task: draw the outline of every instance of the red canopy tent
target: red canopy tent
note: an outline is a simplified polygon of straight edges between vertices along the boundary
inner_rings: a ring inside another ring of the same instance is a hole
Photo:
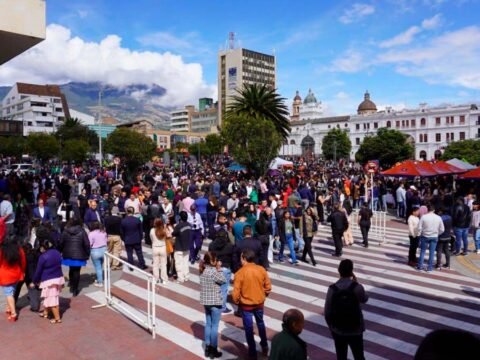
[[[382,172],[382,175],[388,176],[405,177],[418,177],[416,176],[425,177],[429,177],[438,175],[438,172],[433,169],[430,162],[430,166],[426,165],[420,165],[420,162],[415,161],[411,160],[407,160],[403,162],[398,164],[393,167],[387,170]]]
[[[472,170],[471,170],[459,176],[459,179],[480,179],[480,167],[477,168]]]

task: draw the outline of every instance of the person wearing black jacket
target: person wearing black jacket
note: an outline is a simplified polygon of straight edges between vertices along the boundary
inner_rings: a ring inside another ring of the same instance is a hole
[[[216,233],[215,239],[210,243],[209,247],[209,251],[216,255],[217,260],[221,262],[221,269],[225,277],[226,282],[220,286],[223,298],[222,314],[223,313],[227,314],[233,311],[227,307],[228,290],[231,278],[232,272],[231,270],[233,258],[233,245],[230,243],[228,234],[225,230],[221,230]]]
[[[191,238],[191,226],[188,222],[188,214],[183,210],[180,214],[180,221],[175,227],[171,236],[175,237],[174,252],[175,266],[177,273],[177,283],[181,283],[187,281],[189,276],[189,258]]]
[[[332,233],[332,237],[334,242],[335,248],[335,252],[331,255],[338,257],[342,256],[343,243],[342,242],[342,236],[344,232],[348,227],[348,221],[345,213],[340,210],[340,203],[335,203],[333,207],[333,212],[328,216],[327,221],[331,223]]]
[[[25,276],[23,281],[18,281],[14,295],[15,303],[17,303],[21,290],[22,286],[25,284],[28,290],[28,297],[30,304],[30,310],[38,313],[40,306],[40,294],[41,290],[33,283],[33,279],[36,269],[38,261],[39,255],[40,255],[38,249],[34,249],[31,244],[27,242],[23,245],[26,261]]]
[[[267,269],[269,268],[268,253],[270,242],[270,236],[272,233],[271,226],[271,222],[268,215],[267,210],[261,212],[259,220],[256,221],[255,226],[257,237],[261,244],[262,248],[262,254],[261,263],[264,268]]]
[[[452,215],[452,222],[454,230],[455,238],[455,250],[454,255],[468,255],[468,234],[471,221],[471,213],[470,209],[464,202],[463,198],[459,197],[456,202],[453,208]],[[463,251],[461,254],[460,252],[463,241]]]
[[[104,219],[105,226],[105,230],[108,236],[108,252],[116,257],[120,257],[122,249],[121,234],[121,226],[122,218],[118,214],[118,209],[114,207]],[[111,259],[110,266],[112,270],[121,270],[122,266],[120,262],[115,259]]]
[[[371,219],[373,215],[373,214],[372,210],[368,208],[368,203],[364,202],[359,212],[358,217],[358,224],[360,228],[363,240],[363,246],[368,249],[368,235],[371,225]]]
[[[251,226],[247,225],[243,228],[243,235],[244,237],[242,241],[236,243],[234,248],[233,263],[233,268],[236,273],[241,267],[241,256],[242,252],[246,249],[251,249],[255,254],[254,263],[258,265],[262,265],[263,253],[262,245],[258,239],[252,237],[252,231]]]
[[[77,296],[79,292],[80,272],[82,266],[85,266],[90,254],[90,243],[87,235],[83,227],[79,218],[76,217],[71,219],[67,223],[59,243],[58,248],[62,255],[63,259],[62,264],[69,267],[69,276],[70,292],[75,296]]]

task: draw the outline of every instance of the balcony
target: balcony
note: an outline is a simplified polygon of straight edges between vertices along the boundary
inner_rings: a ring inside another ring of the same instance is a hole
[[[44,0],[16,0],[14,1],[0,1],[0,65],[6,62],[27,50],[45,39],[46,35],[46,4]]]

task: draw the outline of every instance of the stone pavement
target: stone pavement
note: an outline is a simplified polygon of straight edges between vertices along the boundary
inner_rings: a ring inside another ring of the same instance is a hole
[[[191,266],[191,280],[183,284],[170,284],[156,289],[157,338],[153,341],[150,334],[123,316],[107,308],[92,310],[90,306],[104,302],[102,290],[93,287],[76,298],[63,297],[62,304],[64,311],[62,324],[52,325],[24,308],[17,323],[0,322],[0,330],[8,347],[0,349],[0,359],[31,359],[36,358],[63,359],[67,357],[75,359],[195,359],[202,358],[203,350],[202,345],[204,318],[203,308],[199,303],[199,280],[197,266]],[[351,258],[355,264],[355,273],[370,295],[369,302],[363,307],[366,322],[365,349],[367,359],[411,359],[423,337],[432,330],[442,328],[467,330],[480,335],[480,281],[463,275],[453,269],[430,273],[418,272],[406,265],[408,238],[405,225],[390,219],[384,244],[379,246],[376,239],[371,239],[369,249],[358,246],[360,234],[354,231],[356,245],[344,249],[344,258]],[[326,292],[329,284],[336,281],[339,259],[329,256],[333,249],[329,226],[322,226],[314,242],[314,252],[318,265],[314,267],[306,263],[294,268],[288,264],[274,264],[269,272],[274,290],[264,306],[268,339],[280,330],[282,313],[293,306],[302,310],[306,319],[305,329],[301,336],[307,342],[310,359],[334,359],[334,345],[322,315]],[[112,294],[140,311],[146,307],[145,283],[133,272],[114,272]],[[240,319],[226,314],[220,324],[220,347],[224,353],[223,359],[243,359],[245,355],[245,338]],[[147,263],[151,262],[151,250],[144,247]],[[33,340],[25,343],[26,335]]]

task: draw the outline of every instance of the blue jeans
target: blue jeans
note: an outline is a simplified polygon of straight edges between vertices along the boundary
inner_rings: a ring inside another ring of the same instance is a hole
[[[438,241],[438,237],[425,237],[421,236],[420,239],[420,246],[421,248],[419,260],[417,266],[418,269],[422,269],[425,255],[427,247],[428,245],[429,253],[428,265],[427,270],[432,271],[433,270],[433,266],[436,246]]]
[[[474,228],[473,231],[473,237],[475,245],[475,249],[478,250],[480,250],[480,229]]]
[[[227,303],[228,291],[232,273],[230,268],[228,268],[222,267],[222,271],[225,277],[226,281],[224,284],[221,284],[221,290],[223,298],[223,302],[222,311],[226,310],[227,308]]]
[[[222,311],[221,306],[216,306],[204,305],[206,319],[205,330],[205,346],[210,346],[216,349],[218,345],[218,328],[221,316]]]
[[[106,247],[100,247],[102,248],[97,248],[91,249],[91,259],[95,269],[97,281],[99,284],[103,284],[103,268],[104,256],[106,249]]]
[[[397,201],[397,216],[401,218],[404,218],[405,216],[405,203],[403,201],[399,201],[398,203]]]
[[[300,235],[300,231],[297,227],[295,230],[296,239],[298,242],[298,251],[301,252],[302,252],[305,245],[305,241],[304,241],[302,236]]]
[[[374,197],[373,200],[373,209],[374,211],[378,211],[379,209],[378,210],[379,201],[378,197]]]
[[[277,222],[276,217],[272,217],[271,220],[272,232],[272,236],[274,236],[274,238],[277,234]]]
[[[257,354],[255,341],[254,339],[253,320],[254,316],[256,322],[259,335],[261,340],[260,344],[262,348],[268,346],[266,333],[266,329],[263,317],[264,312],[263,307],[261,309],[260,307],[253,310],[248,310],[242,309],[241,313],[247,342],[248,346],[248,352],[249,356],[255,359]]]
[[[286,234],[286,242],[290,252],[290,255],[292,263],[296,263],[297,261],[295,253],[294,246],[293,234]],[[283,252],[282,255],[283,257]]]
[[[469,228],[459,228],[455,227],[454,229],[455,239],[455,249],[457,253],[460,252],[461,246],[463,241],[463,252],[466,253],[468,252],[468,234]]]

